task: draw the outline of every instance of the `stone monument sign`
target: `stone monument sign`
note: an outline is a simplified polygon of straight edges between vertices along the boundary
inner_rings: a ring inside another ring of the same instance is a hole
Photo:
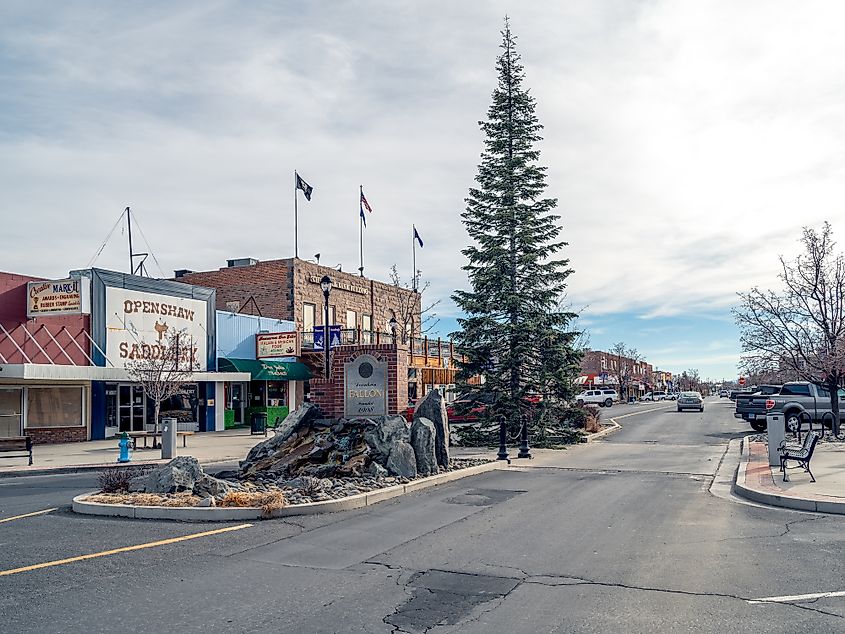
[[[344,414],[345,418],[387,416],[387,389],[388,363],[380,361],[371,355],[363,354],[344,364]]]

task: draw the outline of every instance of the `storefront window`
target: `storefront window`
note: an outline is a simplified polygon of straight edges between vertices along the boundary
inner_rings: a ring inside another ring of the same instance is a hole
[[[272,407],[284,406],[287,404],[286,395],[286,387],[288,383],[284,381],[267,381],[267,406]]]
[[[177,394],[161,403],[160,414],[162,418],[175,418],[179,422],[198,422],[198,384],[185,384]],[[148,398],[148,409],[153,402]]]
[[[0,388],[0,437],[16,437],[21,435],[21,423],[22,405],[21,388]]]
[[[79,386],[69,387],[28,387],[26,391],[27,410],[26,423],[26,428],[39,428],[80,426],[84,425],[83,414],[83,388]]]

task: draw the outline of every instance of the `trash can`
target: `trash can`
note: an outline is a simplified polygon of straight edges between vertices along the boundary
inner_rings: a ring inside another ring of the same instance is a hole
[[[267,416],[266,412],[253,412],[251,415],[250,425],[251,431],[251,435],[260,434],[267,435]]]

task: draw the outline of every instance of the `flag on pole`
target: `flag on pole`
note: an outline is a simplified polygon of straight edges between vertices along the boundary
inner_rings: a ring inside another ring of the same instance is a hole
[[[365,207],[368,212],[372,213],[372,209],[369,204],[361,188],[360,197],[360,203],[359,207],[360,211],[360,217],[365,227],[366,225],[366,218],[364,212]]]
[[[418,242],[420,247],[422,248],[423,246],[423,242],[418,232],[414,225],[413,229],[414,239]]]
[[[304,193],[306,200],[310,201],[313,188],[300,177],[297,172],[296,177],[296,189],[301,189]]]

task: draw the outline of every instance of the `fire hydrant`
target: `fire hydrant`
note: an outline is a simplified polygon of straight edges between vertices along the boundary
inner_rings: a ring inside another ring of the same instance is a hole
[[[130,454],[131,442],[128,436],[127,432],[123,432],[118,443],[120,452],[117,462],[121,463],[130,462]]]

